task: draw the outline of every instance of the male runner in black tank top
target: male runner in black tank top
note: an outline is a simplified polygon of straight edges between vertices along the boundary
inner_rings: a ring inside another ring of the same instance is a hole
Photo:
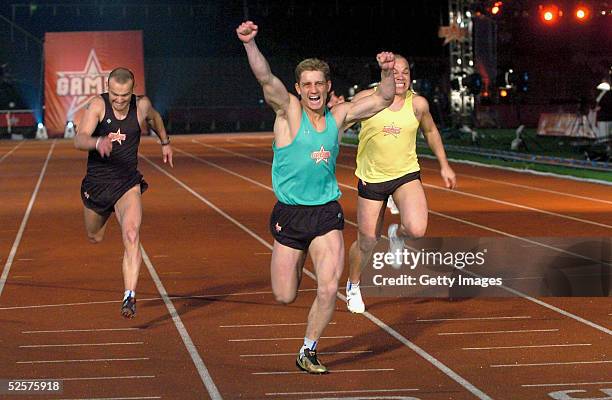
[[[99,243],[103,238],[109,216],[114,211],[121,228],[124,246],[123,271],[125,290],[121,313],[125,318],[134,318],[136,310],[135,292],[142,258],[139,241],[139,232],[142,216],[141,194],[149,187],[137,168],[138,160],[137,156],[141,133],[148,121],[161,140],[163,160],[173,166],[170,142],[160,115],[153,107],[149,99],[143,96],[138,98],[133,94],[134,78],[132,72],[125,68],[117,68],[110,73],[108,81],[108,92],[96,97],[90,102],[79,126],[74,142],[76,149],[89,151],[86,175],[82,182],[81,195],[84,206],[84,218],[88,237],[92,243]]]

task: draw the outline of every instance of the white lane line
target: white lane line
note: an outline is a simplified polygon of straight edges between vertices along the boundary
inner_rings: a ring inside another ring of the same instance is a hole
[[[438,333],[436,334],[442,336],[445,335],[460,335],[483,334],[495,334],[518,333],[542,332],[556,332],[560,329],[534,329],[532,330],[512,330],[490,331],[484,331],[462,332],[450,332]]]
[[[396,369],[390,368],[380,368],[376,369],[349,369],[343,370],[335,369],[329,371],[330,374],[341,373],[364,372],[382,372],[393,371]],[[255,372],[251,375],[283,375],[304,374],[308,373],[304,371],[276,371],[274,372]]]
[[[540,363],[518,364],[502,364],[490,365],[491,368],[514,367],[518,367],[541,366],[546,366],[569,365],[592,364],[612,363],[612,360],[603,360],[599,361],[585,361],[563,362]]]
[[[79,344],[56,344],[34,345],[20,345],[19,348],[42,348],[63,347],[77,347],[100,346],[105,346],[128,345],[141,345],[145,342],[119,342],[117,343],[101,343]]]
[[[82,329],[60,330],[49,330],[27,331],[22,331],[21,334],[28,334],[49,333],[61,333],[84,332],[96,332],[119,331],[137,331],[141,328],[104,328],[102,329]]]
[[[562,196],[565,196],[590,201],[596,202],[600,202],[606,204],[612,204],[612,201],[604,200],[602,199],[579,195],[552,190],[533,186],[503,181],[480,177],[472,175],[462,173],[458,173],[457,176],[464,176],[473,179],[478,180],[485,181],[497,184],[515,187],[525,188],[525,189],[544,192]],[[438,172],[438,170],[431,168],[423,168],[421,169],[434,171]]]
[[[11,149],[11,150],[6,153],[1,157],[0,158],[0,162],[1,162],[11,154],[25,142],[22,141]]]
[[[41,379],[42,381],[47,380],[75,381],[94,380],[107,380],[130,379],[151,379],[157,377],[154,375],[145,375],[141,376],[137,375],[131,376],[112,376],[90,377],[83,377],[61,378],[49,378]]]
[[[98,362],[121,361],[140,361],[149,360],[149,357],[143,357],[139,358],[117,358],[95,359],[84,359],[62,360],[45,360],[23,361],[17,361],[16,364],[32,364],[55,363],[75,363],[94,362]]]
[[[212,400],[221,400],[222,397],[200,355],[172,302],[169,298],[168,294],[146,252],[142,244],[141,245],[142,258],[155,284],[157,289],[160,294],[178,332],[199,374],[202,381]],[[146,161],[157,167],[158,166],[147,158],[143,156]]]
[[[528,319],[533,318],[530,316],[501,316],[497,317],[477,317],[455,318],[450,318],[428,319],[417,319],[416,322],[432,322],[453,321],[466,321],[489,320],[509,320],[524,319]]]
[[[601,385],[612,384],[612,381],[601,381],[599,382],[582,382],[562,383],[558,383],[536,384],[526,384],[520,385],[523,387],[549,387],[566,386],[570,386],[593,385]]]
[[[286,356],[290,356],[295,357],[297,353],[265,353],[263,354],[250,354],[240,355],[240,357],[267,357]],[[318,355],[323,355],[346,354],[358,354],[371,353],[374,351],[368,350],[362,351],[346,351],[332,352],[334,351],[328,352],[317,352]]]
[[[489,347],[472,347],[462,348],[462,350],[486,350],[509,349],[514,349],[537,348],[543,348],[566,347],[590,346],[593,344],[587,343],[578,343],[574,344],[561,344],[539,345],[529,345],[511,346]]]
[[[363,393],[389,393],[408,392],[419,391],[419,388],[404,388],[402,389],[370,389],[356,390],[334,391],[320,391],[298,392],[279,392],[265,393],[266,396],[272,396],[295,395],[307,395],[330,394],[340,394]]]
[[[506,205],[512,207],[544,214],[549,215],[582,223],[603,227],[608,229],[612,229],[612,225],[605,224],[568,215],[558,213],[524,205],[479,195],[455,189],[453,190],[443,187],[435,185],[423,183],[423,186],[451,193],[459,194],[465,196],[496,203]]]
[[[264,341],[297,340],[304,340],[304,337],[284,337],[280,338],[256,338],[234,339],[228,339],[229,342],[243,342]],[[323,336],[319,339],[344,339],[353,338],[353,336]]]
[[[46,172],[48,164],[56,144],[56,140],[54,140],[48,152],[47,156],[40,173],[39,177],[32,194],[22,221],[6,262],[1,276],[0,277],[0,296],[1,296],[16,253],[21,240],[39,190]]]
[[[603,263],[608,265],[612,265],[611,263],[606,263],[599,260],[593,260],[588,257],[562,249],[535,241],[482,225],[448,215],[429,210],[431,214],[473,226],[525,242],[535,245],[540,246],[556,251],[599,263]],[[537,304],[550,310],[563,315],[612,336],[612,330],[609,329],[545,302],[527,295],[514,289],[503,287],[503,289],[508,291],[519,297]],[[243,158],[249,159],[266,164],[271,165],[271,163],[251,157],[232,151],[220,148],[215,148]],[[251,181],[251,179],[243,176],[232,171],[230,171],[231,174],[239,176],[246,180]],[[353,186],[338,184],[353,191],[357,191]],[[192,142],[197,143],[205,147],[212,147],[210,146],[192,139]],[[220,168],[224,168],[208,162],[207,163]],[[271,188],[257,183],[259,185],[271,190]],[[189,155],[194,158],[200,160],[200,158],[192,155]],[[350,221],[344,220],[350,224],[356,225]]]
[[[411,349],[426,360],[478,398],[482,400],[492,400],[489,396],[460,376],[444,364],[407,339],[403,336],[370,313],[366,311],[362,315],[367,318],[400,342]],[[229,215],[174,176],[145,157],[144,158],[147,162],[187,191],[221,215],[236,225],[246,233],[271,251],[274,247],[261,237],[241,223]],[[316,277],[308,270],[304,268],[304,273],[312,279],[316,281]],[[347,299],[341,293],[336,294],[344,303]]]
[[[306,323],[274,323],[272,324],[256,324],[234,325],[221,325],[218,327],[223,328],[234,328],[255,327],[264,327],[285,326],[304,326],[308,324]],[[333,325],[338,324],[335,322],[331,322],[327,325]]]

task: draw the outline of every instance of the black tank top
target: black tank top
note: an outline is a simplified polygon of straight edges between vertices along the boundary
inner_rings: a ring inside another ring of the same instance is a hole
[[[128,179],[139,173],[137,169],[138,160],[137,157],[140,140],[141,132],[140,126],[138,122],[136,102],[136,96],[132,95],[127,116],[122,120],[118,120],[115,116],[110,102],[108,92],[101,95],[105,104],[105,112],[104,119],[97,126],[92,136],[95,137],[103,137],[111,134],[112,144],[112,151],[109,157],[101,157],[96,149],[89,151],[87,169],[87,175],[94,180],[103,181],[108,181]]]

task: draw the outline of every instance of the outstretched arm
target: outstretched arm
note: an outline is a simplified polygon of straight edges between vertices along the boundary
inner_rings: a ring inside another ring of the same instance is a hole
[[[86,110],[82,119],[77,127],[77,131],[74,140],[74,145],[77,149],[86,151],[97,150],[102,157],[110,155],[112,148],[112,144],[110,138],[108,136],[104,137],[93,138],[92,135],[105,111],[105,107],[104,102],[101,97],[97,96],[86,106]]]
[[[376,58],[381,69],[381,81],[377,90],[371,95],[358,98],[350,103],[342,103],[338,107],[347,104],[347,113],[343,125],[349,125],[355,122],[372,116],[381,111],[392,104],[395,93],[395,85],[393,71],[395,60],[394,54],[389,52],[383,52],[378,54]]]
[[[244,21],[236,30],[238,38],[242,41],[246,51],[250,67],[260,85],[262,86],[266,102],[273,108],[276,113],[284,112],[288,109],[290,101],[289,93],[283,84],[277,77],[272,74],[269,64],[257,46],[254,39],[258,31],[258,26],[251,21]]]
[[[164,163],[168,162],[172,168],[173,166],[173,153],[169,137],[165,128],[162,117],[159,113],[153,106],[150,100],[145,96],[143,96],[138,99],[138,107],[141,111],[141,115],[145,115],[146,121],[160,139],[161,143],[163,160]]]
[[[456,185],[456,175],[448,163],[441,137],[429,110],[429,106],[427,100],[424,98],[419,96],[414,98],[413,103],[418,114],[420,114],[420,126],[422,130],[430,148],[438,160],[440,167],[440,174],[447,188],[454,189]]]

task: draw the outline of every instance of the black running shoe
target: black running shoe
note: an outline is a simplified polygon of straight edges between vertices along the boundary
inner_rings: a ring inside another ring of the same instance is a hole
[[[303,354],[299,352],[296,360],[296,364],[298,368],[311,374],[324,374],[328,373],[328,369],[323,365],[319,361],[317,357],[316,350],[305,349]]]
[[[121,315],[125,318],[134,318],[136,313],[136,300],[133,296],[128,296],[123,302],[121,308]]]

